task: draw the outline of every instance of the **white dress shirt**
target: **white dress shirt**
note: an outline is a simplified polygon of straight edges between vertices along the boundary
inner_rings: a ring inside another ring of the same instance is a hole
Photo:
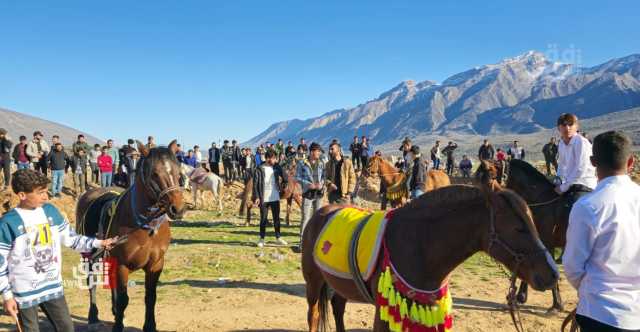
[[[570,213],[566,247],[563,259],[565,274],[568,280],[578,291],[579,300],[577,313],[603,323],[623,329],[640,329],[640,187],[625,175],[608,177],[599,182],[594,191],[578,200],[573,207]]]
[[[561,139],[558,146],[558,166],[557,175],[561,178],[563,183],[559,186],[562,192],[566,192],[572,184],[581,184],[593,189],[597,184],[597,178],[595,172],[595,167],[591,166],[590,158],[592,155],[592,145],[587,139],[577,133],[570,140],[568,145]]]

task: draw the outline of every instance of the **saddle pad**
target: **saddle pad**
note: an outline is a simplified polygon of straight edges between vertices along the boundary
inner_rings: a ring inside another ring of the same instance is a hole
[[[374,272],[381,247],[387,222],[385,211],[372,212],[354,208],[344,208],[336,212],[324,226],[315,244],[313,253],[316,264],[324,271],[337,277],[348,279],[352,279],[348,258],[350,242],[357,226],[360,221],[372,214],[362,231],[358,243],[357,262],[363,279],[368,280]]]

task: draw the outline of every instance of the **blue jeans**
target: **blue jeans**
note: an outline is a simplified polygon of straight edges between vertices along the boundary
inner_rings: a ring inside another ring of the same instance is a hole
[[[413,189],[415,190],[411,191],[410,198],[413,199],[417,198],[423,194],[424,192],[422,190],[418,189]]]
[[[112,172],[102,172],[101,175],[101,187],[107,187],[111,186],[112,182]]]
[[[432,158],[433,164],[433,168],[437,170],[439,169],[440,163],[441,160],[438,158],[434,158],[433,160]]]
[[[18,162],[17,167],[18,170],[27,169],[29,169],[31,164],[28,162]]]
[[[64,179],[64,170],[52,170],[52,193],[54,196],[58,194],[62,191]]]

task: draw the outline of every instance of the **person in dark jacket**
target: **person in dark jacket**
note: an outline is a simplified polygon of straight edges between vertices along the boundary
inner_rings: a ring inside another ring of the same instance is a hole
[[[446,172],[450,177],[453,173],[453,171],[455,167],[455,161],[454,152],[457,148],[459,146],[455,143],[450,141],[446,147],[442,150],[442,152],[446,157]]]
[[[6,190],[11,182],[11,158],[13,143],[7,136],[7,130],[3,128],[0,128],[0,162],[3,170],[4,186]]]
[[[29,169],[30,167],[29,157],[26,152],[28,144],[27,138],[24,135],[19,137],[19,144],[15,145],[14,149],[12,154],[14,161],[17,165],[18,170],[23,169]]]
[[[361,139],[360,148],[361,168],[361,169],[365,169],[368,167],[369,153],[370,147],[369,142],[367,137],[363,135]]]
[[[233,148],[229,144],[229,140],[224,140],[222,151],[222,159],[224,170],[224,175],[225,183],[229,184],[233,178],[233,163],[232,165]]]
[[[552,176],[551,169],[552,164],[556,173],[557,172],[558,166],[558,161],[557,163],[558,155],[558,145],[556,144],[555,137],[551,137],[550,142],[544,145],[542,152],[544,156],[546,165],[547,176]]]
[[[411,176],[409,190],[410,188],[410,198],[414,199],[420,196],[424,193],[426,171],[425,164],[422,159],[419,146],[414,145],[411,149],[411,157],[413,160],[411,172]]]
[[[212,143],[211,147],[208,154],[209,166],[213,173],[219,176],[219,165],[221,158],[221,150],[216,145],[216,143]]]
[[[493,146],[489,143],[487,139],[485,139],[483,143],[479,149],[478,156],[478,157],[481,161],[484,160],[493,160],[495,152]]]
[[[49,153],[47,162],[51,169],[52,173],[51,193],[55,197],[61,197],[60,193],[61,193],[63,187],[66,163],[68,158],[66,153],[63,149],[62,143],[56,143],[53,150]]]
[[[287,180],[281,167],[277,162],[277,157],[276,152],[272,149],[268,149],[265,154],[265,162],[256,168],[253,178],[253,197],[256,205],[260,207],[260,238],[258,244],[259,247],[263,247],[266,233],[267,217],[268,209],[271,209],[276,239],[277,242],[282,245],[287,245],[286,241],[280,237],[280,220],[279,216],[280,208],[280,193],[286,185]]]
[[[361,146],[359,142],[359,138],[358,136],[354,136],[353,138],[353,142],[350,144],[349,149],[351,153],[351,158],[354,169],[357,171],[361,169],[361,157],[360,150]]]

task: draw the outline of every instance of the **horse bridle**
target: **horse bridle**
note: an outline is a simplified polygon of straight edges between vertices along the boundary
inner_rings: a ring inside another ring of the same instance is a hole
[[[167,209],[162,200],[171,192],[176,191],[182,191],[182,188],[179,183],[168,187],[164,189],[161,188],[156,181],[152,179],[150,175],[145,175],[145,166],[147,158],[142,157],[140,161],[140,166],[137,170],[141,171],[139,175],[143,186],[148,192],[152,193],[154,204],[148,208],[149,211],[154,212],[152,216],[145,216],[134,211],[134,214],[146,222],[155,218],[163,214]],[[135,209],[135,205],[131,208]]]
[[[507,298],[510,314],[514,325],[517,331],[520,332],[524,331],[521,319],[520,318],[518,306],[516,299],[516,293],[517,289],[516,285],[517,277],[517,273],[522,263],[529,257],[533,257],[545,252],[546,248],[543,247],[538,250],[531,253],[524,254],[514,249],[501,239],[495,228],[495,213],[494,208],[490,203],[489,208],[490,227],[489,225],[489,237],[487,249],[487,253],[490,254],[491,250],[494,246],[496,244],[502,247],[506,252],[512,256],[515,261],[515,265],[510,278],[510,284]],[[505,200],[509,206],[513,208],[512,204],[507,200]]]

